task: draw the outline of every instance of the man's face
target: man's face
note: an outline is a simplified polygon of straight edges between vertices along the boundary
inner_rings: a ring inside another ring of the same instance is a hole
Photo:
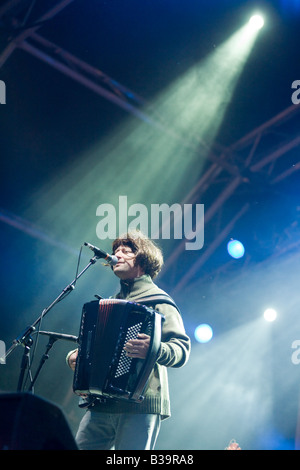
[[[133,279],[139,277],[144,273],[139,266],[135,264],[136,255],[135,255],[130,247],[121,245],[115,250],[114,255],[118,258],[118,262],[113,268],[114,273],[121,279],[124,280],[129,279]]]

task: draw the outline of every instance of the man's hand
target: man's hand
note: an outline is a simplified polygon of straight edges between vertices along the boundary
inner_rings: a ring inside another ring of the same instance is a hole
[[[134,339],[130,340],[124,345],[124,349],[128,357],[135,358],[145,359],[147,355],[150,344],[150,336],[149,336],[145,334],[138,334],[138,339]]]
[[[74,372],[75,370],[76,362],[78,354],[78,350],[75,351],[70,355],[68,359],[68,363],[70,367]]]

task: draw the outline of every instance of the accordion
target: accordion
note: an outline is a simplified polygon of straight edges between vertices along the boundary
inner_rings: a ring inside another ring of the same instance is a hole
[[[82,314],[78,340],[79,344],[78,355],[73,382],[73,391],[79,395],[90,395],[94,397],[105,397],[116,398],[136,402],[140,402],[144,399],[143,392],[147,384],[149,377],[157,358],[161,340],[161,330],[164,317],[158,312],[144,305],[119,299],[102,299],[84,304]],[[127,341],[131,339],[136,339],[139,333],[144,333],[150,336],[150,346],[145,359],[131,358],[127,356],[123,348]]]

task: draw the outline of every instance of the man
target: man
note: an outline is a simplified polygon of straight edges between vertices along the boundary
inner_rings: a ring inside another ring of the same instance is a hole
[[[77,444],[80,449],[150,450],[154,448],[160,428],[161,421],[170,416],[170,406],[167,371],[167,367],[179,368],[187,362],[190,352],[190,339],[186,334],[181,316],[177,308],[171,303],[159,303],[154,299],[152,308],[163,314],[165,318],[162,329],[161,343],[156,362],[150,375],[144,395],[144,400],[140,403],[136,403],[110,398],[98,400],[88,409],[81,422],[76,437]],[[120,280],[120,292],[114,297],[135,302],[147,296],[163,296],[167,299],[171,300],[164,291],[157,287],[153,280],[161,270],[163,263],[163,259],[161,251],[154,243],[140,232],[136,232],[117,238],[113,243],[113,253],[118,259],[118,263],[112,268],[115,274]],[[128,341],[123,348],[129,357],[142,359],[146,357],[149,346],[150,338],[145,334],[140,334],[137,339]],[[78,351],[68,353],[67,362],[74,371]]]

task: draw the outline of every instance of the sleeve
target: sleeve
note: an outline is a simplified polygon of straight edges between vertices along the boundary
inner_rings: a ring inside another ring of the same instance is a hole
[[[162,326],[162,335],[160,349],[158,354],[157,363],[164,366],[178,368],[184,366],[189,359],[191,347],[191,341],[189,337],[186,333],[182,318],[177,309],[170,305],[164,304],[160,304],[155,307],[155,309],[164,315],[165,319]]]

